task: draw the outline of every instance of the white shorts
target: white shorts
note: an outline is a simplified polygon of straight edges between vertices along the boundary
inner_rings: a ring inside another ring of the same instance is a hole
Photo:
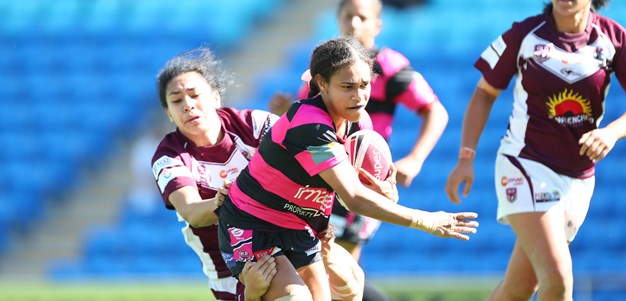
[[[544,165],[534,161],[501,154],[497,154],[495,166],[495,188],[498,200],[497,219],[501,224],[508,224],[507,216],[515,213],[536,212],[546,212],[550,210],[561,210],[565,215],[565,226],[566,236],[569,242],[573,241],[586,216],[595,185],[595,177],[580,179],[573,178],[556,173]]]

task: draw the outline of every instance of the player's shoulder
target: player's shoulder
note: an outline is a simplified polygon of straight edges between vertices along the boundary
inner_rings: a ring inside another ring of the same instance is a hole
[[[410,62],[404,55],[399,52],[389,48],[383,48],[377,51],[375,58],[375,70],[377,70],[384,76],[392,76],[407,67],[410,67]]]
[[[626,34],[626,31],[623,26],[613,19],[609,17],[596,13],[592,13],[592,23],[599,27],[601,31],[610,36],[613,36],[618,38],[621,37],[623,38]]]
[[[185,145],[189,142],[181,133],[177,131],[173,131],[165,135],[156,148],[152,160],[153,163],[161,158],[165,156],[170,157],[176,157],[181,155],[185,150]]]
[[[547,13],[540,13],[542,14],[533,15],[519,21],[513,22],[510,30],[518,34],[526,34],[530,32],[544,24],[548,23],[550,18]]]
[[[393,49],[386,47],[384,47],[380,49],[376,55],[376,60],[379,61],[383,60],[386,61],[400,62],[404,63],[408,63],[409,60],[406,57],[406,56],[399,52]]]

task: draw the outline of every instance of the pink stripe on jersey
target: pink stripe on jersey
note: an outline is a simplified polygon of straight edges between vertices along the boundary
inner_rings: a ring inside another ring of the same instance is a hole
[[[438,99],[436,95],[433,90],[420,73],[414,72],[413,80],[407,88],[402,94],[398,95],[394,102],[402,102],[408,109],[413,110],[421,110],[427,107]]]
[[[250,197],[241,191],[235,183],[229,191],[229,195],[231,195],[231,200],[234,205],[243,211],[256,217],[262,220],[280,227],[297,230],[310,230],[316,232],[302,219],[293,214],[272,209],[263,205]]]
[[[297,116],[294,116],[290,127],[294,128],[306,124],[317,123],[321,124],[325,124],[334,129],[334,126],[328,112],[325,111],[317,107],[310,105],[302,105],[296,113]],[[306,116],[300,116],[304,114]]]
[[[383,71],[383,74],[395,74],[403,68],[409,65],[410,63],[407,58],[395,51],[388,48],[384,48],[376,57],[377,60],[380,66]]]
[[[380,76],[373,82],[372,82],[371,86],[370,101],[378,101],[383,102],[387,99],[386,92],[386,85],[389,78],[389,77]]]
[[[372,120],[373,126],[373,130],[380,134],[387,140],[388,140],[392,132],[393,116],[386,113],[371,113],[370,116]]]
[[[290,127],[290,124],[287,117],[283,114],[273,126],[272,128],[271,135],[272,142],[273,142],[279,145],[284,148],[286,148],[285,147],[282,142],[284,141],[287,131]]]
[[[312,208],[321,211],[324,215],[329,216],[331,212],[335,193],[322,188],[310,188],[297,184],[280,172],[279,172],[264,161],[262,156],[251,161],[248,167],[250,175],[263,187],[263,189],[277,195],[290,202],[304,208]]]

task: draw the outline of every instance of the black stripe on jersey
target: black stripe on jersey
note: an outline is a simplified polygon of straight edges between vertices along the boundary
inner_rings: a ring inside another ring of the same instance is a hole
[[[356,153],[356,150],[360,149],[361,144],[364,137],[364,136],[360,135],[362,136],[359,136],[357,140],[355,150],[354,148],[353,153]],[[356,160],[356,157],[355,158]]]
[[[262,146],[258,148],[257,152],[259,153],[267,164],[280,171],[287,177],[294,182],[303,186],[309,185],[313,187],[322,187],[331,190],[331,188],[318,174],[313,177],[309,177],[308,174],[295,158],[296,154],[291,152],[272,142],[271,139],[265,139],[262,142]],[[309,125],[302,125],[287,131],[287,136],[297,136],[310,135],[311,131],[310,127],[322,126],[319,124],[311,124]],[[293,146],[287,146],[288,149],[293,149]],[[300,149],[305,146],[298,147],[295,149]]]
[[[374,113],[385,113],[391,115],[393,115],[395,111],[396,107],[396,104],[389,98],[384,101],[380,101],[370,100],[366,106],[366,111],[371,114]]]
[[[414,80],[414,70],[409,66],[405,66],[395,74],[387,81],[385,89],[386,99],[391,101],[404,92]]]

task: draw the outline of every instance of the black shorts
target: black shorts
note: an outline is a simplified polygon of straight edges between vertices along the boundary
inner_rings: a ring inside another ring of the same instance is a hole
[[[336,240],[348,242],[360,245],[365,243],[373,237],[380,225],[380,221],[375,219],[350,212],[336,198],[335,201],[330,219],[330,224],[334,226],[335,230]]]
[[[259,219],[238,209],[227,199],[219,209],[218,234],[219,247],[225,262],[234,277],[238,277],[242,270],[245,263],[250,260],[255,261],[267,254],[274,256],[285,255],[296,269],[316,262],[322,259],[321,252],[321,242],[312,232],[304,230],[294,230],[282,228]]]

